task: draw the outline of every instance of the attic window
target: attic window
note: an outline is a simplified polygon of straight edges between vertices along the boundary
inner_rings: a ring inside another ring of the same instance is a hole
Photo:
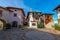
[[[16,9],[15,11],[17,11]]]

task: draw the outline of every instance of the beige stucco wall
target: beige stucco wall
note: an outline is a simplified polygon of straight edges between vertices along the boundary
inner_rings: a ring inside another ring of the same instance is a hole
[[[45,24],[45,28],[49,28],[54,29],[52,26],[54,25],[54,21],[52,21],[47,24]]]

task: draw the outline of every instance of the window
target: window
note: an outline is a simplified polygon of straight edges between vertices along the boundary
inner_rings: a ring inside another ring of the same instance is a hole
[[[2,10],[0,10],[0,18],[2,15]]]
[[[36,17],[36,20],[39,20],[39,17]]]
[[[18,14],[14,13],[14,17],[18,16],[16,15]]]
[[[32,23],[32,26],[36,26],[36,24],[34,23]]]
[[[16,9],[15,11],[17,11]]]
[[[48,14],[45,18],[47,18],[45,19],[49,18]]]

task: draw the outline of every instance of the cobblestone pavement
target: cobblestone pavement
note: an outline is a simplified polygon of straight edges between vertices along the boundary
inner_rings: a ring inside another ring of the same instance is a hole
[[[24,40],[23,37],[24,37],[23,33],[24,35],[24,31],[20,29],[16,28],[12,28],[14,29],[3,30],[5,31],[0,31],[0,40]]]
[[[23,29],[15,28],[11,28],[13,29],[4,30],[0,31],[0,40],[60,40],[60,36],[58,35],[53,34],[46,32],[38,31],[34,29],[30,29],[22,28]],[[32,39],[31,37],[32,35]]]
[[[26,33],[26,37],[27,37],[31,40],[55,40],[55,37],[52,35],[48,33],[40,31],[33,31]]]

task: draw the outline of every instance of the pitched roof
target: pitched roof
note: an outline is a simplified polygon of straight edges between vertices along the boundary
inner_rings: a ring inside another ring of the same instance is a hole
[[[28,19],[29,14],[32,13],[32,14],[36,13],[40,13],[41,15],[41,12],[28,12],[27,17]]]
[[[5,8],[1,6],[0,7],[1,8],[10,12],[12,11],[10,11]]]
[[[24,10],[22,8],[10,7],[6,7],[6,9],[13,9]]]
[[[32,12],[28,12],[27,17],[30,13],[34,14],[35,13],[40,13],[41,15],[41,12]]]
[[[42,15],[53,15],[53,13],[42,13]]]
[[[15,9],[22,10],[23,15],[25,16],[24,10],[22,8],[10,7],[6,7],[7,10],[12,11],[9,9]]]
[[[56,9],[60,8],[60,4],[55,8],[52,10],[58,10]]]
[[[0,8],[6,9],[4,7],[0,6]]]
[[[39,16],[46,15],[55,15],[52,13],[43,13]]]

